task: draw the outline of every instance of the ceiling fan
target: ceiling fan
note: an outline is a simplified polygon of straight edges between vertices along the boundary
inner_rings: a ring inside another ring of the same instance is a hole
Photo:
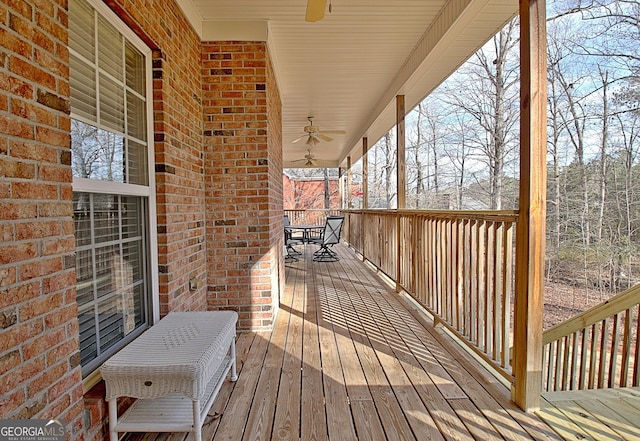
[[[320,161],[317,160],[311,152],[311,149],[307,149],[308,153],[301,159],[291,161],[292,163],[303,162],[304,162],[303,167],[321,167],[323,166]]]
[[[314,117],[312,116],[307,117],[310,124],[304,127],[304,134],[293,140],[292,143],[296,143],[306,138],[305,142],[307,145],[314,146],[318,144],[321,140],[329,142],[333,140],[331,137],[327,136],[327,134],[343,134],[347,133],[343,130],[320,130],[320,126],[314,126],[313,121]]]
[[[307,0],[307,5],[305,19],[308,22],[315,22],[323,19],[325,12],[327,0]],[[329,12],[331,12],[332,6],[329,0]]]

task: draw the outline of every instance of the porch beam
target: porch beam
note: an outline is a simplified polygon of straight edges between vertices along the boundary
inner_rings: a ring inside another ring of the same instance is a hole
[[[516,269],[514,315],[513,371],[515,379],[512,390],[512,399],[522,410],[531,411],[539,409],[542,379],[542,337],[545,237],[546,179],[546,15],[544,0],[520,0],[521,95],[520,166],[519,217],[516,234]]]

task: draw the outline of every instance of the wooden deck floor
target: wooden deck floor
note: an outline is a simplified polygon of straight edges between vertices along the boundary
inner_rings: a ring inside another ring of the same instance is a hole
[[[332,440],[336,441],[419,440],[555,440],[560,438],[535,415],[524,413],[511,403],[507,390],[444,334],[423,319],[367,266],[357,259],[352,251],[341,245],[336,247],[341,257],[340,262],[330,263],[313,262],[309,254],[317,247],[307,246],[306,255],[298,262],[286,264],[286,291],[281,301],[281,308],[272,332],[240,334],[237,340],[239,379],[236,383],[225,382],[203,428],[203,440]],[[184,440],[185,434],[145,434],[142,438]]]
[[[629,440],[640,441],[640,388],[621,388],[617,389],[593,390],[558,392],[551,392],[543,394],[542,406],[538,414],[544,420],[567,440]]]

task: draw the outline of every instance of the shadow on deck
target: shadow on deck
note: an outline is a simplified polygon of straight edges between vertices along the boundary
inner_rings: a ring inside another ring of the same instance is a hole
[[[286,263],[286,288],[281,299],[280,310],[272,332],[250,332],[239,334],[237,341],[239,379],[237,383],[225,382],[203,428],[203,440],[424,440],[428,439],[483,440],[556,440],[560,438],[535,415],[523,412],[509,400],[509,391],[444,333],[415,311],[410,302],[399,295],[344,245],[334,247],[341,257],[339,262],[312,262],[311,254],[318,247],[307,245],[299,262]],[[192,435],[176,434],[145,434],[134,438],[184,440]]]

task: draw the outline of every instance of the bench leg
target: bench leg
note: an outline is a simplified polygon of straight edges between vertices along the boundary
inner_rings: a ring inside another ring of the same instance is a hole
[[[193,400],[193,415],[194,425],[193,430],[195,441],[202,441],[202,421],[200,413],[201,412],[200,405],[200,400]]]
[[[108,401],[109,417],[109,425],[110,441],[118,441],[118,432],[116,431],[117,421],[117,400],[118,399],[114,398]]]
[[[231,376],[230,378],[232,382],[233,382],[237,381],[238,377],[236,369],[236,354],[235,339],[235,335],[233,339],[232,339],[230,351],[231,355],[232,362],[231,369]]]

